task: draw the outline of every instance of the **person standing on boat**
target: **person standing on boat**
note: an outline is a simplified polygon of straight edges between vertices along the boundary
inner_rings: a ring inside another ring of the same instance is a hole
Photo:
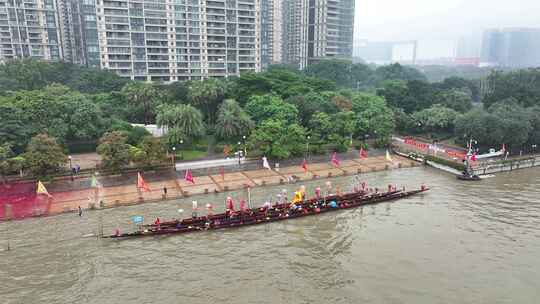
[[[242,199],[241,201],[240,199],[240,211],[243,213],[247,211],[247,205],[246,201]]]
[[[232,198],[227,196],[225,205],[226,213],[226,214],[230,216],[234,211],[234,202]]]
[[[209,203],[206,206],[207,211],[207,215],[210,216],[214,215],[213,214],[213,205]]]
[[[78,213],[79,217],[82,217],[82,210],[81,206],[78,206]]]

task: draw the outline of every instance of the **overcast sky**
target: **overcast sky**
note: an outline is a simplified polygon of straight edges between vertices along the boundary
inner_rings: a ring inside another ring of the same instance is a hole
[[[355,39],[367,39],[376,41],[393,40],[428,39],[453,39],[479,31],[484,28],[499,27],[540,27],[540,0],[356,0],[356,16]]]

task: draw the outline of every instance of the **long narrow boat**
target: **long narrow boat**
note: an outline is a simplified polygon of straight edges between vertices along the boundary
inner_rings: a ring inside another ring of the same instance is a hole
[[[170,226],[175,227],[179,225],[186,226],[205,226],[208,221],[208,216],[200,216],[202,217],[188,218],[181,220],[175,220],[163,222],[158,225],[156,224],[150,224],[144,225],[141,227],[151,229],[159,227],[163,229]],[[317,203],[317,201],[329,202],[334,201],[350,200],[359,198],[364,196],[368,193],[362,190],[357,192],[351,192],[341,195],[332,194],[322,198],[314,198],[307,200],[302,203],[302,207],[304,207]],[[289,201],[285,203],[277,203],[272,206],[272,210],[278,210],[290,207]],[[229,218],[230,215],[226,213],[221,213],[210,216],[212,220],[219,220]],[[249,214],[254,216],[263,211],[263,208],[255,208],[244,211],[244,214]],[[396,193],[402,190],[398,190],[393,192],[388,192],[385,194],[392,193]]]
[[[188,219],[181,221],[172,221],[157,225],[153,225],[147,226],[145,230],[105,236],[105,238],[121,239],[161,235],[186,233],[199,231],[214,230],[240,227],[267,223],[321,214],[322,213],[354,208],[366,205],[373,204],[409,197],[430,190],[424,186],[422,189],[405,192],[406,191],[392,191],[372,194],[335,196],[333,201],[327,198],[318,200],[311,200],[307,203],[301,204],[295,209],[289,208],[289,204],[278,205],[270,209],[254,209],[244,212],[240,212],[233,216],[226,214],[219,214],[197,218],[196,220]]]

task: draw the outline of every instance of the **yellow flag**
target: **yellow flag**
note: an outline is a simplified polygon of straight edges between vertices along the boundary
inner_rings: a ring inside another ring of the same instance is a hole
[[[44,194],[50,197],[52,196],[50,195],[45,187],[41,181],[38,181],[36,193],[39,194]]]
[[[393,161],[388,150],[386,150],[386,160],[390,162],[392,162]]]

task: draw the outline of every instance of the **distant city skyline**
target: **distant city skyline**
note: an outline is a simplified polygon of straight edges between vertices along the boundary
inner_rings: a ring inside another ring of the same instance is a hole
[[[479,40],[484,29],[510,27],[540,27],[540,19],[537,14],[540,9],[540,1],[534,0],[520,0],[513,2],[501,0],[441,0],[437,1],[427,0],[410,0],[406,1],[386,0],[356,0],[355,43],[363,40],[376,41],[393,41],[420,40],[418,58],[434,58],[450,56],[456,51],[452,47],[462,37],[475,37]]]

